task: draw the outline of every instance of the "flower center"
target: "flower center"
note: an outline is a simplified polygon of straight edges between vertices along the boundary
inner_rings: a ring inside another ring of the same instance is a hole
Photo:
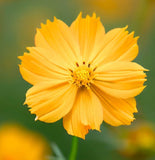
[[[94,77],[94,75],[93,71],[90,67],[90,65],[89,63],[87,67],[84,62],[83,65],[79,66],[78,63],[76,63],[77,67],[74,71],[70,70],[72,72],[71,74],[73,81],[72,80],[73,84],[75,84],[79,87],[84,87],[89,88],[92,81]]]

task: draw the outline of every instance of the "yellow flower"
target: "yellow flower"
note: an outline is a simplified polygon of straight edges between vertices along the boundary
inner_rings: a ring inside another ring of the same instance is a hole
[[[122,143],[123,145],[119,148],[119,152],[124,156],[130,157],[134,159],[136,158],[139,159],[142,157],[145,159],[146,159],[150,156],[152,156],[155,152],[155,133],[154,129],[152,125],[148,123],[141,123],[125,131],[127,132],[124,137],[121,137],[119,141],[120,141],[120,145]]]
[[[122,19],[124,18],[131,17],[136,14],[135,13],[136,10],[140,5],[141,0],[108,0],[77,0],[77,4],[79,4],[81,6],[82,3],[83,7],[90,11],[96,11],[96,12],[104,17],[104,20],[114,22],[112,21]]]
[[[127,34],[126,28],[117,28],[105,33],[105,30],[99,18],[98,19],[94,13],[92,17],[87,15],[86,18],[82,18],[81,13],[70,27],[58,19],[54,18],[54,22],[47,20],[47,24],[41,24],[41,29],[37,29],[37,33],[35,37],[35,47],[29,47],[28,49],[30,53],[24,53],[24,56],[19,57],[22,61],[20,67],[20,71],[24,79],[34,86],[27,91],[25,104],[28,104],[31,113],[37,115],[35,118],[48,123],[54,122],[62,118],[64,127],[69,134],[84,138],[90,128],[100,131],[100,126],[104,119],[104,121],[114,126],[125,125],[129,125],[134,120],[133,113],[137,111],[134,97],[141,93],[144,88],[143,84],[146,80],[146,74],[142,71],[147,71],[143,67],[134,62],[130,62],[137,56],[138,52],[137,37],[133,39],[134,33]]]
[[[26,130],[24,128],[14,125],[5,125],[0,128],[0,160],[47,160],[47,156],[49,156],[50,152],[49,147],[44,139],[39,135]]]

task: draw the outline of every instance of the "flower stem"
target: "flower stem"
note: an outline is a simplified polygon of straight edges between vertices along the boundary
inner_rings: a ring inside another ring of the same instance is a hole
[[[70,155],[69,160],[76,160],[77,151],[78,145],[78,138],[74,136],[72,139],[72,146]]]

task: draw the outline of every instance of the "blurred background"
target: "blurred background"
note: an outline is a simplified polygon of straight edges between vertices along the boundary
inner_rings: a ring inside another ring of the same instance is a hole
[[[53,16],[55,16],[59,19],[63,20],[66,24],[70,25],[81,11],[83,12],[83,16],[96,12],[97,16],[101,16],[101,20],[105,27],[106,32],[114,28],[128,26],[128,31],[135,31],[135,36],[140,36],[139,42],[139,56],[134,60],[150,70],[147,74],[148,76],[147,86],[143,93],[137,97],[137,105],[139,112],[135,116],[137,120],[133,122],[131,126],[124,126],[115,128],[103,123],[101,127],[102,132],[100,133],[92,131],[86,136],[86,140],[80,140],[77,160],[108,160],[145,159],[154,160],[155,144],[155,107],[154,103],[155,75],[155,66],[154,64],[155,54],[155,0],[0,0],[0,66],[0,125],[11,123],[17,124],[37,133],[43,136],[49,144],[53,142],[57,145],[65,157],[68,157],[70,150],[72,137],[66,133],[62,125],[62,120],[52,124],[48,124],[38,121],[34,122],[35,115],[31,115],[28,110],[27,106],[23,106],[26,90],[31,87],[28,83],[23,80],[19,72],[18,65],[21,61],[17,59],[17,56],[22,55],[28,46],[34,46],[34,37],[36,32],[36,28],[39,27],[41,22],[46,23],[47,19],[53,20]]]

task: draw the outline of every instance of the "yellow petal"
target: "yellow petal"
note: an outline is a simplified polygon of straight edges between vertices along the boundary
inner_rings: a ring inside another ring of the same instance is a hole
[[[29,70],[24,67],[21,65],[19,65],[20,72],[24,80],[25,80],[31,84],[36,84],[38,82],[45,81],[49,81],[52,80],[46,77],[41,76],[29,71]]]
[[[37,29],[37,32],[35,38],[35,43],[37,47],[39,47],[46,48],[50,50],[52,48],[55,52],[56,53],[60,55],[62,60],[63,58],[68,64],[75,63],[78,59],[80,53],[79,52],[79,47],[74,37],[73,37],[70,29],[66,24],[59,20],[55,18],[54,21],[54,22],[47,20],[47,24],[43,25],[42,23],[41,28],[42,29]]]
[[[49,90],[55,89],[54,90],[58,88],[65,87],[66,87],[67,84],[68,86],[68,82],[64,80],[50,80],[52,81],[47,81],[39,83],[35,85],[28,90],[26,94],[26,102],[29,106],[29,104],[27,100],[32,97],[34,98],[35,96],[37,99],[37,95],[40,94],[45,91],[45,92],[50,93]],[[34,103],[33,100],[32,102]]]
[[[91,129],[95,129],[99,131],[100,131],[100,126],[103,120],[102,109],[102,108],[101,104],[99,100],[96,96],[91,90],[85,89],[81,89],[80,91],[79,89],[78,95],[79,93],[78,100],[78,104],[79,102],[78,106],[80,107],[80,115],[82,124],[90,126]]]
[[[118,71],[116,72],[121,71],[149,71],[140,65],[134,62],[110,62],[102,66],[97,68],[96,72],[113,72]]]
[[[80,113],[80,109],[77,105],[76,102],[77,104],[77,100],[74,105],[74,107],[71,112],[70,112],[64,117],[63,118],[63,125],[66,130],[68,134],[79,137],[85,139],[85,135],[87,134],[89,130],[89,126],[85,126],[85,125],[81,123]],[[76,108],[75,110],[75,106],[77,106]]]
[[[94,92],[99,98],[102,104],[103,110],[103,118],[105,122],[109,124],[114,126],[125,125],[130,125],[133,120],[135,119],[133,115],[134,112],[137,112],[136,106],[136,102],[134,98],[124,99],[116,98],[108,95],[103,92],[98,88],[94,86],[93,85],[92,89]]]
[[[85,135],[87,134],[89,130],[89,126],[85,126],[80,122],[79,111],[80,110],[74,110],[74,112],[70,112],[68,115],[63,118],[63,125],[66,130],[68,134],[79,137],[83,139],[85,139]]]
[[[141,66],[136,63],[132,62],[113,62],[106,64],[97,70],[96,73],[94,83],[94,85],[101,89],[104,92],[112,96],[119,98],[127,99],[128,98],[134,97],[141,93],[145,87],[143,85],[146,80],[146,78],[145,80],[146,74],[142,71],[146,70]]]
[[[95,129],[99,131],[100,131],[100,126],[103,120],[103,115],[102,106],[99,100],[96,96],[91,90],[85,89],[79,89],[74,106],[70,113],[65,116],[64,119],[64,127],[67,131],[69,134],[74,135],[79,137],[84,138],[86,133],[88,132],[88,126],[89,128],[90,129]],[[83,131],[84,129],[84,133]]]
[[[20,67],[20,71],[24,79],[33,85],[42,81],[48,81],[52,79],[63,79],[68,76],[66,75],[68,74],[63,63],[64,62],[61,62],[59,57],[55,54],[54,53],[54,57],[50,51],[49,50],[41,48],[31,47],[33,48],[29,48],[30,53],[25,53],[24,56],[21,56],[19,57],[22,61],[21,65],[18,67]]]
[[[91,54],[93,47],[99,43],[103,36],[104,36],[105,32],[104,28],[99,18],[96,18],[96,16],[95,12],[91,18],[88,14],[86,17],[87,18],[82,18],[82,13],[80,13],[76,20],[72,23],[70,29],[71,27],[72,32],[80,46],[80,52],[83,59],[87,61],[89,57]]]
[[[26,95],[26,99],[25,104],[29,104],[28,105],[32,114],[36,114],[39,120],[46,122],[54,122],[60,119],[68,113],[71,109],[73,105],[74,101],[77,91],[77,87],[70,84],[67,83],[69,82],[55,81],[52,81],[48,82],[44,82],[36,84],[36,85],[29,89]]]
[[[134,32],[128,34],[128,31],[125,31],[127,27],[123,28],[117,28],[112,30],[107,33],[94,49],[93,51],[94,53],[90,60],[92,62],[98,65],[99,66],[106,63],[113,61],[131,61],[136,58],[136,57],[138,53],[137,37],[135,38],[133,38],[134,34]]]

